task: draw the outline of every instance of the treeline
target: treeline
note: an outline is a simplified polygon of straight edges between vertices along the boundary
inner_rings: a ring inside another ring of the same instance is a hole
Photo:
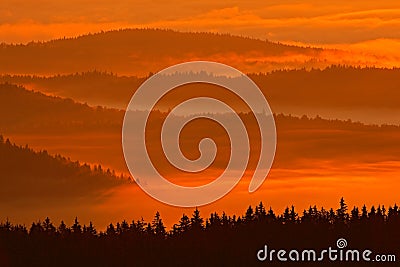
[[[335,119],[329,119],[323,118],[318,115],[314,117],[305,115],[300,116],[294,116],[290,114],[286,115],[281,113],[273,115],[276,121],[278,126],[285,130],[296,129],[308,129],[308,130],[325,128],[326,129],[331,129],[353,131],[378,132],[389,131],[396,131],[400,130],[400,125],[388,124],[365,124],[358,121],[354,121],[350,119],[345,120]]]
[[[73,161],[60,155],[51,155],[45,150],[39,151],[35,151],[27,146],[19,146],[11,143],[9,139],[5,139],[0,134],[0,201],[4,204],[20,203],[28,206],[30,201],[50,202],[55,203],[67,200],[71,201],[84,197],[91,198],[96,198],[99,193],[114,187],[133,182],[131,178],[122,174],[117,174],[112,170],[103,167],[99,164],[93,166],[77,161]]]
[[[81,133],[87,131],[96,131],[107,132],[119,130],[125,111],[114,109],[105,108],[100,106],[92,107],[85,104],[78,103],[69,98],[64,98],[46,95],[42,93],[31,90],[27,90],[23,87],[7,83],[0,84],[0,114],[2,118],[0,121],[0,132],[4,133],[17,132],[32,132],[32,131],[49,133],[56,132],[67,132],[79,130]]]
[[[166,67],[173,64],[195,59],[195,58],[220,60],[225,61],[238,57],[242,59],[244,55],[254,56],[254,52],[261,57],[281,56],[285,58],[288,53],[303,55],[307,57],[313,57],[322,55],[323,49],[306,48],[280,44],[267,41],[247,38],[225,34],[179,32],[166,30],[148,29],[125,29],[125,30],[105,32],[81,36],[77,38],[62,39],[41,43],[34,42],[24,45],[10,45],[6,44],[0,45],[0,57],[2,61],[0,72],[7,73],[44,74],[44,75],[85,71],[95,69],[105,70],[125,74],[140,73],[140,75]],[[279,61],[273,64],[282,65]],[[303,63],[298,61],[297,66]]]
[[[400,68],[387,69],[368,67],[354,67],[342,65],[333,65],[323,69],[316,68],[309,70],[305,69],[287,70],[277,70],[270,73],[252,73],[248,75],[260,88],[273,108],[278,109],[282,106],[316,108],[386,108],[397,109],[400,104],[400,94],[398,89],[400,85]],[[19,75],[0,75],[0,82],[6,82],[26,86],[42,92],[48,94],[71,98],[77,101],[86,102],[92,105],[101,105],[125,109],[135,90],[153,73],[147,73],[143,77],[129,76],[118,76],[114,73],[94,70],[94,71],[77,72],[67,75],[43,76]],[[190,89],[183,94],[188,95],[194,94]],[[195,92],[202,92],[201,88],[196,88]],[[194,74],[194,79],[203,73]]]
[[[316,68],[309,70],[304,69],[296,70],[282,70],[274,71],[266,75],[262,73],[249,75],[261,89],[264,93],[272,106],[277,105],[288,105],[302,107],[325,108],[390,108],[394,109],[398,108],[400,96],[399,91],[400,81],[398,78],[400,74],[400,68],[353,67],[342,65],[334,65],[321,69]]]
[[[0,122],[0,132],[6,133],[13,132],[23,133],[26,132],[64,132],[77,131],[82,132],[95,130],[98,132],[107,133],[120,131],[124,114],[124,111],[116,109],[99,106],[95,107],[80,103],[68,98],[50,96],[37,91],[29,90],[23,87],[8,83],[0,84],[0,114],[3,118]],[[359,129],[370,130],[399,130],[398,126],[390,125],[374,126],[368,125],[358,122],[354,122],[349,119],[345,121],[341,120],[332,120],[324,119],[318,116],[312,118],[305,115],[298,117],[289,115],[277,114],[276,116],[277,124],[285,128],[298,128],[311,129],[323,127],[326,128],[339,128],[349,130]],[[104,90],[118,98],[118,94],[120,94],[125,90],[125,99],[129,100],[133,90],[123,89],[121,84],[119,93],[109,90],[113,86],[107,87],[103,87]],[[97,77],[110,77],[109,83],[113,84],[119,76],[105,76],[98,72],[90,74],[96,81]],[[87,74],[76,74],[69,76],[81,80],[83,83]],[[70,79],[66,76],[61,76],[53,79]],[[102,90],[99,90],[99,101],[102,101]],[[108,84],[100,79],[98,83]],[[92,94],[93,91],[89,90],[87,94]],[[44,78],[43,82],[47,80],[53,78]],[[190,91],[184,94],[191,95]],[[193,86],[198,89],[198,84]],[[32,76],[33,82],[36,78]],[[238,104],[233,101],[233,105]],[[117,104],[119,100],[115,99]],[[73,87],[73,84],[68,85]],[[124,79],[131,79],[126,77]]]
[[[109,225],[105,231],[97,231],[92,222],[87,225],[81,225],[77,217],[72,226],[67,226],[63,221],[56,227],[48,217],[43,221],[34,222],[29,228],[23,225],[14,225],[8,220],[0,224],[0,246],[7,259],[11,266],[33,263],[42,266],[202,266],[251,266],[260,264],[256,258],[256,252],[266,244],[271,247],[291,249],[312,248],[317,249],[335,245],[338,238],[346,238],[351,248],[370,249],[377,253],[397,253],[400,234],[400,209],[396,204],[387,209],[383,206],[372,206],[369,210],[365,205],[361,208],[355,207],[350,210],[342,197],[338,210],[319,208],[313,206],[299,214],[293,207],[287,207],[282,214],[276,214],[271,207],[267,210],[261,201],[256,207],[250,206],[242,216],[229,216],[225,214],[212,213],[209,217],[203,219],[197,207],[191,216],[184,215],[168,232],[158,211],[151,222],[146,222],[142,219],[130,222],[124,221]],[[337,266],[337,263],[327,261],[324,265]],[[282,266],[277,263],[269,262],[270,266]],[[345,266],[358,266],[355,261]],[[305,266],[321,266],[306,262]]]
[[[52,95],[56,95],[61,97],[70,98],[82,103],[87,103],[92,106],[98,106],[96,105],[125,109],[135,91],[148,77],[124,76],[118,76],[114,73],[102,72],[96,70],[92,71],[76,73],[65,75],[57,75],[48,77],[44,76],[20,75],[0,75],[0,82],[15,84],[23,86],[29,89],[33,89],[42,93]]]
[[[224,48],[235,51],[259,50],[266,49],[271,55],[274,52],[284,52],[286,48],[290,51],[308,51],[319,51],[323,49],[319,48],[306,48],[297,46],[271,42],[267,40],[262,40],[245,36],[239,36],[226,33],[204,32],[181,32],[169,29],[157,29],[153,28],[141,29],[131,29],[127,28],[117,30],[95,32],[75,37],[65,38],[61,38],[43,42],[37,41],[33,41],[27,44],[12,44],[0,43],[0,48],[11,48],[16,49],[25,47],[28,48],[47,48],[51,49],[70,48],[71,45],[80,46],[88,49],[88,45],[92,44],[98,45],[105,42],[105,45],[117,44],[119,48],[132,48],[133,51],[149,51],[155,53],[163,53],[160,51],[153,50],[160,45],[159,41],[163,41],[164,48],[168,50],[177,51],[177,46],[183,49],[183,52],[190,51],[195,52],[208,50],[206,44],[217,47],[221,50]],[[106,50],[111,49],[106,46]],[[167,40],[171,42],[164,42]]]

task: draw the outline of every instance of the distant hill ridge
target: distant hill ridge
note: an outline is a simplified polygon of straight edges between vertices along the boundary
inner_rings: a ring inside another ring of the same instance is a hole
[[[0,132],[17,140],[23,144],[27,143],[34,147],[41,149],[48,149],[54,154],[59,153],[84,162],[100,163],[122,172],[127,171],[121,148],[121,131],[124,111],[99,107],[95,108],[69,100],[57,97],[47,96],[37,92],[27,91],[23,87],[7,84],[0,84]],[[400,131],[400,126],[386,125],[367,125],[349,120],[330,120],[319,117],[296,116],[277,114],[275,118],[279,143],[274,167],[298,166],[298,160],[303,158],[312,159],[341,160],[356,159],[360,161],[373,159],[378,162],[398,160]],[[152,122],[159,123],[166,114],[156,114]],[[149,134],[159,139],[156,135],[157,127],[149,127]],[[185,135],[184,140],[193,141],[191,135]],[[249,124],[250,132],[254,132],[252,127],[258,127],[254,124]],[[218,133],[211,127],[208,133],[213,134]],[[224,136],[216,136],[222,140]],[[196,143],[192,148],[198,148]]]
[[[295,65],[300,66],[297,58],[291,59],[286,57],[293,55],[299,55],[304,58],[316,58],[324,50],[320,48],[300,47],[225,34],[178,32],[170,30],[148,29],[123,29],[80,36],[76,38],[60,39],[44,42],[33,42],[26,44],[0,44],[1,73],[24,74],[42,74],[46,75],[86,71],[95,69],[115,72],[121,74],[145,74],[159,70],[170,65],[190,60],[209,60],[220,61],[238,67],[242,64],[244,68],[248,68],[258,71],[264,68],[273,69],[282,66],[289,67],[288,61]],[[284,57],[284,62],[273,60],[277,57]],[[256,63],[256,68],[250,67]],[[265,63],[263,68],[259,68]]]
[[[6,133],[14,131],[36,131],[45,130],[46,132],[59,131],[68,132],[71,128],[78,129],[88,129],[92,130],[101,129],[103,133],[120,126],[124,113],[123,111],[115,109],[108,109],[101,107],[91,107],[86,104],[82,104],[66,98],[44,95],[43,93],[26,90],[24,87],[5,83],[0,85],[0,112],[2,119],[0,122],[0,132]]]
[[[205,48],[204,45],[223,44],[223,48],[227,48],[238,51],[244,51],[250,49],[268,48],[277,49],[274,52],[280,51],[281,48],[286,48],[298,50],[322,50],[322,48],[303,47],[264,40],[249,37],[233,35],[226,33],[202,32],[183,32],[165,29],[124,29],[96,32],[98,33],[89,33],[75,37],[65,38],[60,38],[44,42],[33,41],[26,44],[11,44],[1,43],[0,47],[58,47],[67,46],[72,43],[81,42],[84,44],[98,43],[98,41],[108,41],[114,43],[121,41],[130,41],[126,44],[119,43],[120,46],[133,45],[133,48],[152,50],[153,41],[163,40],[174,44],[176,39],[183,42],[181,45],[185,47],[184,45],[195,44],[194,40],[197,39],[196,49]],[[233,46],[226,41],[236,41]],[[185,46],[187,50],[191,51],[189,46]],[[248,47],[240,46],[244,44],[251,46]],[[216,51],[219,48],[213,47]]]
[[[268,73],[252,73],[248,74],[261,89],[271,105],[278,112],[286,112],[280,107],[293,107],[313,109],[322,108],[329,108],[334,109],[341,108],[354,109],[358,108],[381,109],[398,109],[400,105],[400,78],[400,69],[364,68],[340,66],[331,66],[322,70],[317,69],[311,70],[281,70]],[[24,75],[0,75],[0,82],[13,83],[48,94],[71,98],[80,102],[86,102],[90,104],[125,109],[135,91],[148,77],[126,76],[121,76],[111,73],[96,71],[90,71],[65,75],[59,75],[47,77]],[[306,112],[296,112],[301,114]]]
[[[101,132],[116,131],[120,131],[125,111],[117,109],[98,106],[94,107],[77,102],[71,99],[46,95],[40,92],[28,90],[22,86],[6,83],[0,84],[0,116],[2,116],[0,123],[0,132],[18,131],[31,130],[36,131],[42,129],[47,131],[52,129],[66,131],[74,129],[77,130],[91,130],[101,129]],[[367,125],[349,120],[334,120],[324,119],[318,116],[316,118],[304,116],[301,118],[297,116],[279,114],[275,116],[278,122],[288,122],[285,127],[309,127],[313,128],[313,124],[318,127],[334,123],[338,126],[343,127],[357,128],[361,127],[368,128],[382,128],[376,125]],[[383,125],[382,127],[398,128],[400,126],[395,126]]]

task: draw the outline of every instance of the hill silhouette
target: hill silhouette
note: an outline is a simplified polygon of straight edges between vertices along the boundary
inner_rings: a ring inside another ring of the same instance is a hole
[[[250,78],[254,80],[268,100],[273,110],[277,113],[293,113],[299,115],[305,114],[312,115],[324,113],[331,118],[339,117],[377,123],[400,123],[399,117],[400,97],[399,89],[400,83],[399,79],[400,69],[361,68],[341,66],[332,66],[321,70],[317,69],[309,70],[280,70],[265,74],[249,74]],[[148,77],[122,76],[104,72],[92,71],[67,75],[59,75],[47,77],[39,76],[32,76],[4,75],[0,76],[0,82],[15,83],[44,93],[73,99],[94,106],[99,105],[116,108],[125,109],[135,91]],[[181,91],[180,97],[191,94],[190,90]],[[192,90],[202,90],[197,87]]]
[[[44,131],[47,133],[58,131],[67,132],[71,130],[88,130],[92,131],[100,129],[105,132],[120,126],[120,123],[123,117],[124,112],[116,109],[105,109],[101,107],[89,107],[88,105],[78,103],[72,100],[58,97],[47,96],[39,92],[29,91],[22,87],[5,83],[7,84],[0,84],[0,113],[3,117],[0,123],[0,130],[4,133],[9,133],[14,131],[21,132],[39,132]]]
[[[400,150],[400,127],[391,125],[367,125],[351,121],[329,120],[318,117],[297,116],[275,114],[278,136],[278,146],[273,167],[261,195],[266,191],[276,199],[281,199],[282,190],[286,197],[291,197],[294,188],[298,194],[305,197],[311,194],[333,194],[332,191],[347,190],[346,194],[358,199],[371,195],[374,202],[382,199],[387,203],[393,203],[394,196],[387,193],[389,188],[398,187],[397,175],[399,166],[398,157]],[[19,144],[29,144],[35,151],[48,150],[47,154],[61,154],[71,158],[72,162],[79,161],[103,166],[103,170],[108,168],[128,174],[121,147],[121,132],[123,111],[114,109],[92,107],[59,97],[47,96],[41,93],[29,91],[15,85],[3,84],[1,92],[1,108],[0,132]],[[129,186],[110,185],[105,181],[97,187],[92,179],[80,176],[83,182],[65,177],[66,181],[72,181],[70,186],[55,181],[56,190],[40,184],[40,176],[51,179],[46,173],[38,173],[38,184],[13,182],[7,187],[7,177],[21,182],[25,177],[30,178],[27,165],[13,165],[12,169],[3,168],[9,173],[14,169],[24,177],[16,178],[13,174],[1,176],[5,190],[16,193],[0,203],[0,210],[26,222],[32,221],[39,216],[51,216],[56,219],[73,218],[77,215],[87,221],[94,216],[102,223],[106,223],[107,216],[114,216],[123,212],[136,214],[146,196],[133,184]],[[219,150],[226,151],[226,135],[220,133],[220,127],[211,127],[205,122],[190,127],[182,133],[182,150],[185,155],[194,156],[198,151],[198,140],[204,132],[214,138]],[[186,176],[175,176],[173,172],[167,177],[178,184],[187,185],[204,184],[214,178],[213,174],[222,171],[226,154],[223,153],[221,158],[217,158],[214,168],[207,176],[191,179]],[[166,112],[152,112],[150,123],[155,123],[149,130],[150,137],[157,137],[160,122],[165,118]],[[246,176],[230,195],[246,201],[243,197],[247,191]],[[251,114],[241,113],[250,133],[255,133],[256,125],[251,123]],[[246,202],[225,205],[232,210]],[[38,197],[43,190],[49,190],[48,196]],[[158,154],[156,163],[162,163],[162,157]],[[52,174],[62,174],[62,169],[57,169]],[[9,156],[5,153],[2,157],[6,163]],[[34,193],[25,195],[31,186]],[[155,142],[151,152],[158,150]],[[48,158],[44,152],[37,157]],[[45,166],[44,162],[32,165]],[[257,157],[257,149],[251,152]],[[23,106],[26,111],[19,111]],[[114,207],[120,208],[117,212]]]
[[[330,65],[332,61],[326,59],[326,52],[331,50],[324,50],[317,48],[306,48],[293,46],[224,34],[206,33],[185,33],[168,30],[146,29],[124,29],[81,36],[76,38],[55,40],[42,43],[32,42],[28,44],[1,44],[0,49],[0,57],[2,61],[0,68],[0,73],[19,74],[41,74],[45,75],[81,72],[94,69],[122,74],[128,74],[145,75],[150,72],[154,72],[170,65],[190,60],[214,60],[229,64],[248,72],[266,71],[273,69],[296,67],[317,67]],[[336,58],[333,62],[338,63]]]
[[[78,103],[70,99],[48,96],[41,93],[27,90],[19,86],[8,84],[0,84],[0,113],[3,118],[0,122],[0,132],[9,137],[17,143],[22,144],[28,144],[36,150],[47,149],[50,153],[66,155],[74,160],[94,164],[100,164],[116,170],[126,172],[125,164],[122,158],[121,137],[121,129],[124,112],[120,110],[97,107],[91,107],[85,104]]]
[[[92,167],[66,158],[59,155],[52,156],[45,150],[35,152],[27,146],[23,147],[12,144],[9,139],[5,140],[0,134],[0,168],[1,172],[0,181],[0,202],[9,204],[24,203],[28,206],[30,201],[45,203],[49,201],[71,201],[77,198],[98,198],[104,190],[108,190],[113,187],[121,185],[130,181],[127,177],[117,177],[114,172],[109,169],[105,170],[99,165]]]
[[[399,91],[400,81],[398,78],[400,74],[400,69],[365,68],[344,66],[331,66],[322,70],[318,69],[306,70],[278,70],[266,75],[264,74],[249,74],[250,77],[260,86],[270,102],[272,106],[295,106],[311,108],[345,108],[352,109],[359,108],[382,109],[397,109],[400,105],[400,95]]]
[[[0,83],[7,83],[19,85],[48,95],[57,96],[65,98],[70,98],[82,103],[87,103],[92,106],[101,106],[112,107],[121,109],[125,109],[130,99],[136,90],[148,77],[124,76],[118,76],[115,74],[105,72],[93,71],[88,72],[78,73],[63,75],[58,75],[46,77],[45,76],[17,75],[0,75]]]
[[[15,85],[3,84],[0,88],[0,113],[3,118],[0,122],[0,131],[19,143],[28,143],[36,149],[48,149],[51,153],[67,155],[75,160],[96,164],[98,163],[117,170],[127,172],[126,166],[122,155],[121,142],[121,133],[124,111],[99,107],[93,107],[75,102],[70,99],[48,96],[38,92],[29,91]],[[295,168],[300,163],[307,167],[302,160],[308,159],[316,160],[367,161],[396,160],[400,150],[399,143],[399,127],[387,125],[367,125],[350,121],[334,120],[327,120],[320,117],[300,117],[279,114],[275,116],[279,140],[275,163],[275,167]],[[191,130],[187,131],[183,138],[188,147],[187,153],[197,153],[195,140],[191,135],[197,136],[197,127],[209,127],[206,123],[197,125]],[[150,128],[149,134],[155,138],[157,144],[159,140],[157,133],[165,114],[155,112],[150,121],[155,126]],[[225,135],[219,133],[220,128],[212,127],[207,132],[226,148]],[[251,133],[257,134],[257,126],[250,117],[244,116]]]

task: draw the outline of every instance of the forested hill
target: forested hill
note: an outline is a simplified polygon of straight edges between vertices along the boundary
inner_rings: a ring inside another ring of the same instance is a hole
[[[58,153],[69,156],[74,159],[94,163],[99,162],[120,171],[126,171],[126,166],[122,155],[121,140],[121,133],[124,111],[120,110],[103,108],[95,108],[66,99],[48,96],[36,92],[28,91],[21,87],[5,84],[0,86],[0,132],[16,140],[21,144],[28,144],[37,149],[47,149],[54,154]],[[275,166],[288,166],[298,159],[300,154],[304,158],[317,159],[376,160],[377,162],[389,160],[397,160],[400,149],[399,144],[399,126],[378,125],[367,125],[350,121],[324,119],[320,117],[298,117],[279,114],[275,116],[279,140]],[[211,128],[207,132],[223,143],[223,136],[218,135],[217,129]],[[166,114],[155,114],[149,122],[154,123],[162,121]],[[247,120],[249,129],[256,130],[257,126],[252,120]],[[150,127],[149,132],[155,133],[154,138],[159,138],[156,134],[157,127]],[[188,135],[182,139],[192,142],[192,138]],[[190,149],[198,147],[194,144]]]
[[[48,96],[41,93],[27,90],[25,88],[9,84],[0,84],[0,114],[2,118],[0,121],[0,130],[3,134],[15,131],[39,131],[44,130],[48,133],[54,131],[68,131],[72,129],[89,130],[101,129],[103,132],[120,126],[124,113],[123,111],[114,109],[107,109],[100,107],[93,107],[75,102],[71,99],[67,99],[58,97]]]
[[[86,197],[91,197],[95,198],[103,191],[122,184],[130,182],[129,178],[121,176],[117,176],[109,169],[105,170],[99,165],[92,168],[88,165],[72,161],[59,155],[53,156],[49,155],[46,150],[35,152],[27,146],[24,147],[13,144],[7,139],[0,135],[0,201],[10,203],[14,201],[19,202],[24,202],[38,199],[42,202],[60,200],[70,201],[75,198]]]
[[[315,110],[320,109],[336,109],[340,108],[355,109],[367,108],[372,109],[398,109],[400,105],[400,78],[400,69],[360,68],[340,66],[332,66],[322,70],[316,69],[308,71],[304,69],[298,70],[282,70],[269,73],[248,74],[260,88],[273,108],[278,112],[284,112],[283,107],[290,107],[294,110],[299,110],[298,114],[302,114],[301,109]],[[130,99],[136,90],[148,77],[122,76],[110,73],[94,71],[63,75],[58,75],[46,77],[42,76],[18,75],[0,75],[0,83],[5,82],[16,84],[48,94],[60,96],[66,98],[71,98],[82,103],[86,102],[90,105],[100,105],[110,107],[126,108]]]
[[[318,56],[322,49],[306,48],[286,45],[225,34],[203,33],[185,33],[168,30],[146,29],[127,29],[121,30],[91,34],[69,39],[61,39],[40,43],[33,42],[25,45],[14,45],[4,44],[0,45],[1,73],[30,74],[50,74],[78,72],[96,69],[111,71],[119,73],[146,73],[159,70],[172,64],[195,59],[206,60],[228,60],[235,65],[244,63],[244,56],[249,59],[255,57],[259,58],[253,64],[268,57],[285,57],[289,54],[296,54],[304,58]],[[282,63],[276,60],[277,66]],[[267,64],[275,64],[271,62]]]

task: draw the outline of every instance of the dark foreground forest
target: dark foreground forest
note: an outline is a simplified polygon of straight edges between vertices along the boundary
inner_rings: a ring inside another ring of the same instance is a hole
[[[271,209],[266,210],[261,202],[255,207],[249,207],[243,216],[230,216],[214,213],[204,219],[197,207],[191,216],[184,215],[168,232],[158,211],[151,223],[140,220],[129,222],[125,221],[109,225],[105,231],[97,231],[92,223],[82,226],[77,218],[72,226],[68,226],[63,222],[55,226],[48,217],[43,221],[34,222],[31,226],[15,225],[8,221],[0,223],[0,266],[299,266],[396,266],[394,261],[398,262],[400,238],[400,208],[395,205],[387,209],[383,206],[348,209],[345,201],[341,199],[339,208],[327,210],[313,207],[298,214],[293,206],[285,210],[283,214],[278,215]],[[257,257],[258,251],[263,257],[265,245],[271,250],[277,250],[271,260],[260,261]],[[330,259],[327,254],[320,262],[320,251],[330,248],[337,250],[337,260]],[[360,250],[360,261],[349,256],[346,261],[347,250]],[[281,249],[287,250],[286,262],[281,262],[275,254]],[[316,259],[306,253],[302,256],[302,250],[316,250]],[[290,254],[294,260],[287,258],[292,249],[299,251],[298,262],[294,253]],[[363,259],[362,252],[367,249],[372,252],[367,254],[369,262]],[[386,261],[377,262],[376,254]],[[344,253],[340,262],[340,248]]]

